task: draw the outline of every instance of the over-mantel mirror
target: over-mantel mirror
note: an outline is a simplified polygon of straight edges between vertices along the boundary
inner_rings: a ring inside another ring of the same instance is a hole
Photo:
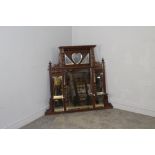
[[[60,51],[59,58],[59,63],[52,65],[50,62],[49,66],[51,95],[49,108],[46,112],[46,114],[60,113],[65,112],[84,111],[88,110],[107,109],[114,108],[108,101],[108,95],[106,91],[105,75],[105,71],[104,60],[100,61],[100,62],[95,60],[94,47],[95,49],[96,45],[84,45],[82,46],[63,46],[59,47]]]

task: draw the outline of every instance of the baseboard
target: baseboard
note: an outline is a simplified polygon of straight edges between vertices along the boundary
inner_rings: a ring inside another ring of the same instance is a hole
[[[26,125],[39,118],[45,115],[45,112],[48,107],[46,106],[42,108],[38,111],[22,119],[15,122],[10,125],[9,124],[6,128],[5,126],[5,129],[18,129]]]
[[[141,108],[133,106],[129,106],[121,104],[113,104],[114,108],[115,108],[128,111],[137,113],[150,116],[155,117],[155,111],[148,109]]]

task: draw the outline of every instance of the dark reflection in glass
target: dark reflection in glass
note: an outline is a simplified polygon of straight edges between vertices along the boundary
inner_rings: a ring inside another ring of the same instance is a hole
[[[96,72],[96,107],[103,107],[104,106],[103,101],[104,96],[103,87],[103,74],[99,72]]]
[[[84,108],[90,108],[92,107],[90,85],[90,73],[88,69],[82,69],[80,70],[69,70],[66,74],[66,80],[67,98],[67,108],[68,110],[76,108],[75,109],[79,108],[77,107]]]
[[[97,92],[102,92],[102,82],[103,84],[102,79],[102,74],[101,73],[97,73],[96,76],[96,88]]]

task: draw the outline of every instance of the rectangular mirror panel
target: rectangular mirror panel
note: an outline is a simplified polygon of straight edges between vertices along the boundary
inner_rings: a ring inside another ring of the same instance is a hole
[[[53,95],[54,105],[55,109],[54,110],[55,112],[64,111],[63,98],[63,85],[62,76],[56,75],[58,76],[54,75],[56,76],[53,76]]]
[[[95,75],[96,83],[96,103],[95,107],[104,107],[103,100],[104,96],[103,87],[103,75],[100,71],[96,71]]]
[[[89,69],[82,69],[80,70],[71,70],[67,71],[66,75],[66,89],[67,95],[66,93],[67,99],[67,110],[76,109],[92,108],[93,107],[91,103],[92,103],[90,86],[90,74]]]

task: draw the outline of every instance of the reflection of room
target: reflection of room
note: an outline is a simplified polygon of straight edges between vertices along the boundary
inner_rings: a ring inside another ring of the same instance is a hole
[[[71,108],[73,108],[79,106],[90,106],[90,97],[91,99],[90,92],[90,74],[88,69],[80,69],[82,70],[68,71],[67,70],[66,77],[67,85],[66,83],[67,90],[66,88],[68,96],[67,97],[68,104],[67,105],[68,109]]]

